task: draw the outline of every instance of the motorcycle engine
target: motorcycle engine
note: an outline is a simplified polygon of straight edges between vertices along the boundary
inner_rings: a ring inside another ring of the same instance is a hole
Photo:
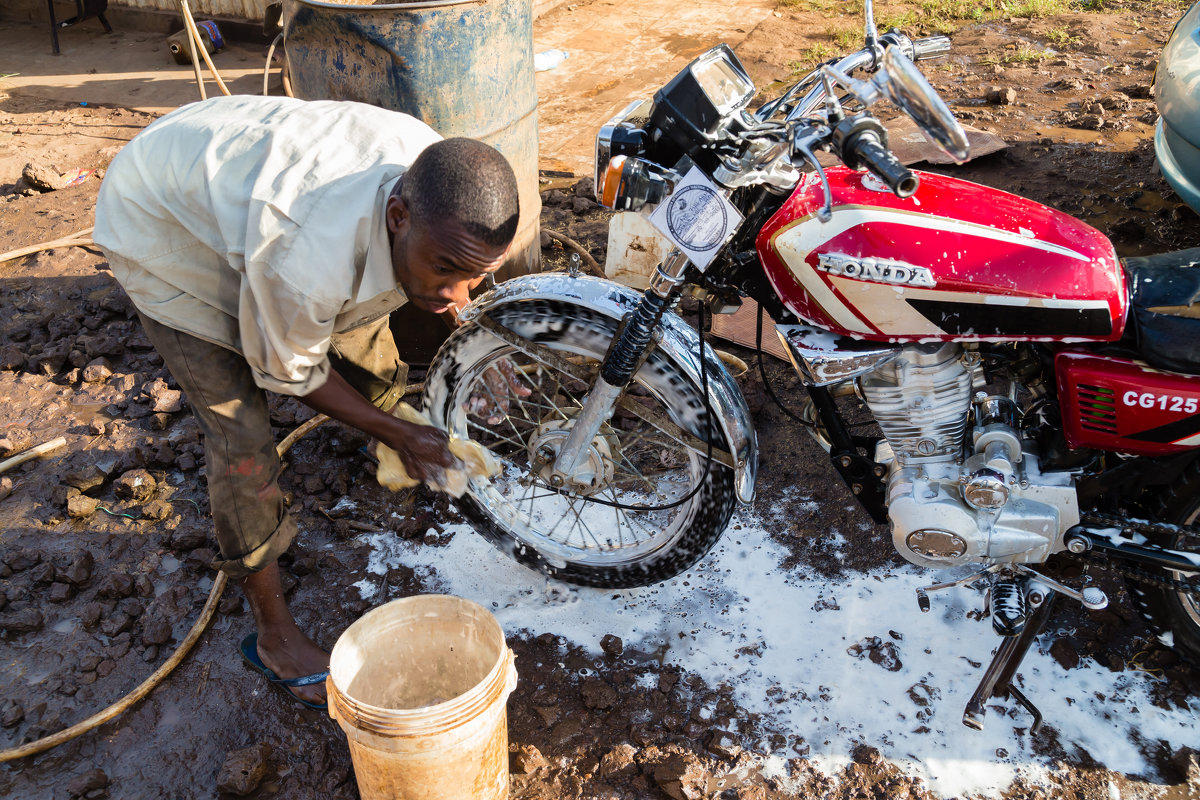
[[[888,465],[887,498],[895,548],[909,561],[926,567],[1042,561],[1061,548],[1062,533],[1079,521],[1078,502],[1070,473],[1042,473],[1031,442],[1022,442],[1018,408],[1010,398],[973,392],[982,379],[978,354],[951,342],[905,346],[899,357],[859,378],[859,391],[886,436],[877,449],[876,461]]]

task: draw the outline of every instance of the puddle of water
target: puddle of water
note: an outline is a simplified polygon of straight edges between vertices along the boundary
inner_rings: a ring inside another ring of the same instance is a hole
[[[162,555],[157,566],[156,570],[158,574],[163,576],[170,575],[178,571],[181,564],[179,560],[174,556],[168,553]],[[172,587],[173,582],[163,579],[152,581],[156,598]]]
[[[77,618],[66,618],[55,623],[50,628],[53,632],[63,634],[70,634],[78,630],[80,620]]]
[[[102,411],[108,406],[108,402],[79,402],[69,401],[68,404],[75,418],[79,424],[87,424],[97,418],[104,423],[111,422],[114,418],[110,415]]]
[[[55,667],[47,666],[35,672],[25,672],[25,680],[29,686],[35,686],[42,683],[56,673]]]
[[[183,715],[178,706],[177,704],[167,704],[162,707],[156,728],[160,731],[166,732],[176,727],[183,720]]]

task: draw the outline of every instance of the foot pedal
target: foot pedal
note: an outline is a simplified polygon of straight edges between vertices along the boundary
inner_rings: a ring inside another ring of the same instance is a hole
[[[1024,629],[1028,620],[1028,606],[1025,595],[1023,581],[1005,581],[996,581],[991,588],[991,612],[993,628],[999,636],[1010,637],[1019,635]]]

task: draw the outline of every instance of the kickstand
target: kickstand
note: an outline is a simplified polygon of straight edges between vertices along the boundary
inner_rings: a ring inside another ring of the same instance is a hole
[[[1055,596],[1053,592],[1047,592],[1044,599],[1028,620],[1022,634],[1004,639],[964,711],[963,724],[976,730],[983,730],[987,701],[993,698],[1011,698],[1029,712],[1035,718],[1029,733],[1036,734],[1041,725],[1043,718],[1040,712],[1012,683],[1016,671],[1036,638],[1045,627],[1049,619]]]
[[[1037,707],[1033,705],[1029,699],[1013,685],[1009,684],[1006,691],[1010,697],[1029,712],[1033,716],[1034,720],[1030,728],[1030,734],[1035,735],[1040,728],[1043,720],[1043,716]]]

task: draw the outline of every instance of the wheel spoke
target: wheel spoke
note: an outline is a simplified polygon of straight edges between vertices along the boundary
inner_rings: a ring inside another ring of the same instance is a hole
[[[625,452],[621,452],[620,458],[627,468],[620,473],[642,483],[646,487],[647,491],[654,493],[659,499],[663,499],[663,496],[653,482],[648,479],[628,458]],[[613,461],[614,465],[614,474],[616,474],[616,469],[617,463]]]
[[[458,360],[432,370],[460,381],[451,389],[452,402],[446,405],[451,430],[492,450],[503,466],[502,473],[487,487],[472,485],[473,502],[462,506],[468,518],[488,522],[522,554],[541,553],[541,567],[561,572],[568,581],[589,573],[598,585],[628,585],[665,572],[678,560],[658,561],[658,556],[679,544],[701,553],[723,525],[724,519],[707,514],[696,531],[695,502],[718,502],[731,508],[728,473],[714,473],[719,488],[669,508],[657,508],[685,495],[699,481],[693,438],[674,423],[671,410],[695,405],[699,390],[676,362],[655,354],[652,368],[640,373],[631,391],[638,407],[631,412],[625,399],[619,411],[622,429],[606,425],[592,442],[585,443],[588,461],[579,477],[589,483],[550,486],[539,453],[557,453],[586,402],[606,347],[615,329],[615,321],[585,307],[562,302],[563,314],[548,300],[488,313],[491,324],[466,329],[458,335],[484,337],[466,340]],[[482,377],[506,357],[516,366],[513,384],[529,390],[526,396]],[[466,409],[471,396],[485,398],[494,410],[506,399],[507,413],[494,426]],[[623,568],[644,563],[648,572]],[[495,326],[508,329],[498,336]]]
[[[564,385],[560,375],[551,371],[550,376],[554,382],[557,390],[570,399],[574,406],[578,408],[583,408],[583,403],[577,396],[577,392],[573,392]],[[585,386],[585,393],[587,387]]]
[[[599,549],[603,550],[605,547],[596,536],[589,526],[583,520],[581,512],[577,510],[574,501],[574,496],[572,496],[570,502],[570,507],[574,515],[577,522],[590,537]],[[580,540],[583,541],[582,535]]]
[[[523,418],[528,420],[530,416],[527,410],[530,405],[536,405],[533,403],[527,401],[527,398],[523,398],[514,391],[512,394],[512,398],[516,402],[522,413]],[[531,389],[530,399],[534,396]]]
[[[479,382],[483,383],[485,390],[492,400],[493,407],[499,409],[503,405],[495,393],[485,380],[481,378]],[[502,415],[504,420],[519,438],[520,433],[516,428],[512,420],[512,416],[508,412]]]
[[[647,534],[647,539],[653,537],[654,533],[653,528],[649,528],[642,524],[636,517],[631,514],[630,510],[617,505],[615,509],[627,522],[631,532],[635,529],[640,530]],[[619,502],[616,497],[614,492],[609,492],[614,502]],[[635,542],[639,540],[635,536]],[[640,512],[633,512],[634,515]]]
[[[467,423],[468,427],[481,431],[506,443],[510,444],[519,450],[525,449],[526,445],[524,441],[511,439],[506,436],[500,434],[495,430],[468,419]],[[520,436],[519,431],[516,436]]]

